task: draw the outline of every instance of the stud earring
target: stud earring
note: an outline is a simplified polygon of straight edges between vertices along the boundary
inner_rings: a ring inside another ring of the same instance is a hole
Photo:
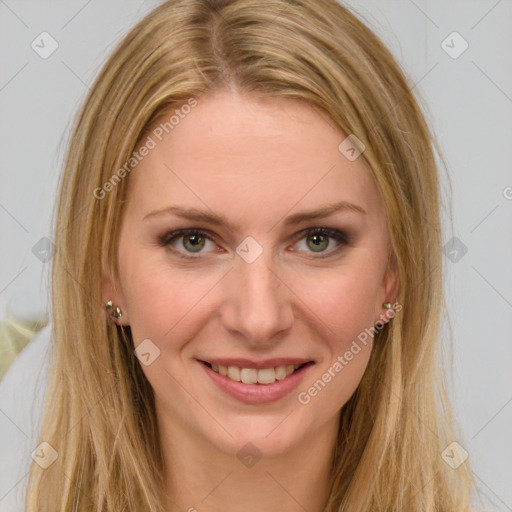
[[[386,309],[390,309],[392,308],[392,304],[388,302],[387,303],[383,303],[383,307]]]
[[[112,300],[109,300],[105,305],[105,310],[109,310],[113,308],[113,311],[111,311],[110,315],[117,320],[117,319],[121,318],[122,314],[121,310],[120,308],[116,306],[114,307]]]

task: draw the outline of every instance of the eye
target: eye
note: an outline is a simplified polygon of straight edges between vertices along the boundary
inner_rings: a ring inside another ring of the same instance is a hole
[[[195,228],[190,228],[167,233],[159,238],[159,245],[163,247],[171,247],[173,251],[178,252],[180,257],[194,259],[193,254],[203,254],[208,251],[208,244],[211,244],[210,250],[214,249],[218,246],[214,243],[215,236],[207,231]],[[341,231],[329,228],[311,228],[301,232],[302,238],[294,245],[298,246],[302,245],[307,248],[299,250],[321,254],[320,258],[324,257],[328,257],[336,253],[349,243],[349,238],[347,234]],[[207,251],[203,251],[206,247]]]
[[[322,253],[321,257],[326,257],[338,252],[345,245],[349,244],[349,238],[346,233],[334,229],[326,228],[313,228],[305,231],[301,234],[305,234],[296,245],[306,247],[305,252]],[[322,255],[326,252],[325,256]]]
[[[183,250],[191,254],[200,254],[203,248],[207,247],[208,242],[212,244],[212,249],[216,247],[213,241],[213,237],[205,231],[197,229],[185,229],[177,231],[171,232],[164,235],[159,239],[160,245],[164,247],[171,246],[177,251],[181,253],[180,255],[184,257],[192,257],[183,253]]]

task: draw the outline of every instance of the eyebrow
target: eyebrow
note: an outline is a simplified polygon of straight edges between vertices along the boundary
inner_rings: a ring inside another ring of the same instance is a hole
[[[201,210],[193,208],[183,208],[175,206],[172,206],[157,210],[152,211],[145,216],[144,220],[171,214],[189,220],[208,223],[219,226],[225,226],[230,230],[235,231],[235,226],[223,216],[205,210]],[[305,211],[293,214],[285,218],[284,224],[287,225],[297,224],[306,221],[321,219],[332,215],[339,212],[348,212],[366,215],[367,213],[361,206],[345,201],[341,201],[318,209]]]

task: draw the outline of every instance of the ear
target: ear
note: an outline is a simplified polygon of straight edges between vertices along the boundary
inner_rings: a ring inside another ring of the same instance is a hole
[[[128,314],[121,286],[114,277],[111,269],[103,270],[102,279],[102,299],[103,305],[105,308],[108,301],[112,301],[113,307],[105,311],[108,320],[114,321],[117,325],[121,325],[125,326],[129,325],[128,320]],[[116,309],[114,308],[119,308],[121,312],[121,318],[114,318],[111,313]]]
[[[387,303],[395,304],[400,288],[400,280],[397,261],[395,257],[391,256],[388,261],[388,264],[382,280],[379,303],[377,307],[375,322],[373,323],[381,322],[385,322],[389,321],[389,317],[386,314],[389,310],[382,304]]]

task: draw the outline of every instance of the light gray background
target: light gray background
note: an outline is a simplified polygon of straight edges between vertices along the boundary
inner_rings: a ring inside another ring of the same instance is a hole
[[[490,511],[512,511],[512,168],[512,1],[372,0],[349,2],[384,40],[413,79],[425,102],[427,118],[441,144],[453,186],[454,232],[446,230],[445,243],[455,236],[467,247],[467,253],[455,263],[446,258],[448,272],[446,286],[454,334],[455,354],[452,393],[464,436],[457,440],[468,452],[483,497],[479,509]],[[34,255],[31,248],[43,237],[51,237],[51,218],[58,175],[73,116],[90,83],[112,47],[134,23],[159,2],[127,0],[78,0],[42,1],[0,0],[0,321],[9,314],[28,317],[46,310],[48,302],[47,279],[48,265]],[[40,57],[30,45],[45,30],[58,42],[58,48],[47,60]],[[5,415],[0,414],[0,435],[8,436],[13,426]],[[456,59],[442,48],[457,54],[465,42],[457,36],[448,36],[456,30],[470,46]],[[3,496],[12,488],[13,482],[0,482],[0,510]]]

